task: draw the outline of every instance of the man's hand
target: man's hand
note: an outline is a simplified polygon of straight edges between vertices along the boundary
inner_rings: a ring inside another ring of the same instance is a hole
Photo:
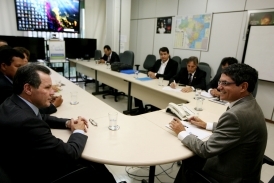
[[[210,89],[210,94],[215,97],[220,97],[220,92],[216,89],[212,89],[211,91]]]
[[[156,77],[154,72],[149,71],[148,74],[149,77],[153,79],[154,79],[158,78]]]
[[[52,90],[53,88],[54,92],[59,92],[61,90],[58,85],[52,85]]]
[[[188,118],[188,121],[192,124],[196,125],[197,126],[205,129],[206,127],[206,122],[203,121],[199,118],[195,116]]]
[[[178,135],[181,131],[185,131],[185,128],[181,122],[180,119],[176,118],[174,118],[169,124],[173,131]]]
[[[181,91],[185,93],[188,93],[193,91],[192,87],[188,86],[184,87],[183,87]]]
[[[177,86],[177,84],[173,82],[171,82],[170,85],[171,88],[175,89]]]
[[[67,127],[71,129],[72,133],[75,130],[80,129],[78,130],[82,130],[86,132],[87,132],[88,124],[87,120],[84,118],[80,116],[78,116],[77,120],[74,120],[73,118],[67,122]]]
[[[100,59],[99,63],[105,63],[105,60],[101,59]]]
[[[62,104],[63,100],[61,95],[59,96],[54,97],[56,96],[53,97],[52,103],[56,108],[60,106]]]

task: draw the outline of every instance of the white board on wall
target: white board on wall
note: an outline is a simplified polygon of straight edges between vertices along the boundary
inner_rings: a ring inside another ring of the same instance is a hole
[[[259,75],[259,79],[274,82],[274,26],[251,26],[250,32],[249,35],[248,43],[245,56],[244,63],[249,65],[253,67],[258,71]]]

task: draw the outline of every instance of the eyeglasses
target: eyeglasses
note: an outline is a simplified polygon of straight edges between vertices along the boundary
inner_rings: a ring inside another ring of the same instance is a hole
[[[231,84],[235,84],[235,82],[219,81],[218,80],[218,85],[225,86],[227,86]]]

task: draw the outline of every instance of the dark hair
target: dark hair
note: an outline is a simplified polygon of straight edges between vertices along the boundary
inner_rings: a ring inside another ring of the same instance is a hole
[[[21,94],[24,88],[24,85],[28,83],[29,84],[35,88],[39,88],[40,84],[41,84],[41,80],[39,75],[38,72],[39,71],[44,73],[50,75],[50,70],[46,67],[41,65],[33,64],[28,64],[19,68],[18,69],[14,77],[13,82],[13,87],[14,93],[18,95]]]
[[[14,49],[24,54],[26,54],[27,58],[28,62],[30,58],[30,54],[29,50],[23,47],[15,47],[12,49]]]
[[[110,46],[109,45],[105,45],[104,48],[104,49],[111,50]]]
[[[163,47],[159,49],[159,53],[162,52],[167,52],[169,55],[169,49],[167,47]]]
[[[225,64],[231,65],[235,63],[238,63],[238,60],[236,58],[232,57],[224,57],[221,62],[222,67],[223,66],[227,65]]]
[[[0,43],[1,42],[8,44],[6,41],[0,39]]]
[[[6,46],[1,46],[0,49],[0,64],[4,63],[9,66],[10,66],[12,62],[12,58],[14,57],[18,57],[22,59],[24,59],[24,55],[18,51],[14,49],[9,46],[5,45]]]
[[[192,62],[196,65],[198,65],[198,58],[194,56],[192,56],[188,58],[187,63],[187,64],[191,62]]]
[[[257,81],[258,79],[258,74],[257,70],[246,64],[240,64],[236,63],[238,64],[233,64],[225,68],[222,72],[224,74],[228,76],[235,82],[236,86],[238,86],[244,82],[248,82],[248,86],[247,91],[251,93],[254,89]]]

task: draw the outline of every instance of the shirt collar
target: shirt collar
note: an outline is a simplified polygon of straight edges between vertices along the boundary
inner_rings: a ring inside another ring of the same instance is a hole
[[[164,63],[161,59],[161,64],[163,64],[167,65],[167,64],[169,60],[169,59],[165,62]]]
[[[34,112],[37,117],[39,110],[35,105],[34,105],[20,96],[18,94],[18,97],[22,99],[28,106],[29,104],[29,106]]]
[[[236,103],[243,98],[245,97],[243,97],[239,99],[230,103],[229,104],[229,108],[232,108],[235,103]]]
[[[188,73],[192,75],[190,76],[195,76],[193,75],[197,72],[196,71],[192,73]]]
[[[10,78],[5,75],[4,75],[8,80],[12,85],[13,83],[13,82]]]

